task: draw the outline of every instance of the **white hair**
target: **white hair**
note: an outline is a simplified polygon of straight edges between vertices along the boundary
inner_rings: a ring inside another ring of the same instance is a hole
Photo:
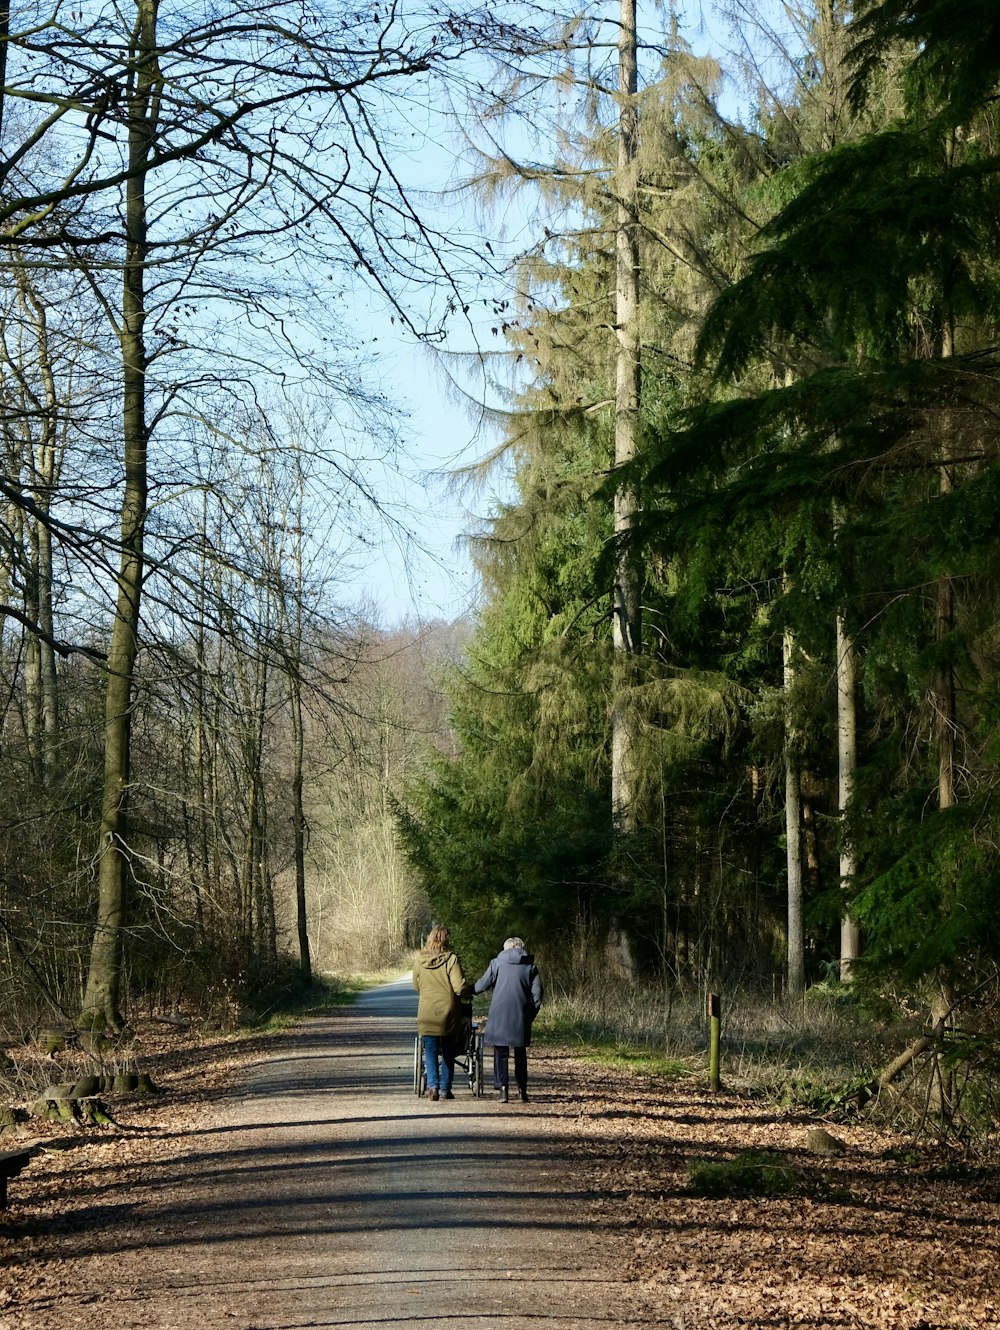
[[[516,937],[510,937],[505,940],[503,949],[506,950],[514,948],[526,949],[523,939]]]

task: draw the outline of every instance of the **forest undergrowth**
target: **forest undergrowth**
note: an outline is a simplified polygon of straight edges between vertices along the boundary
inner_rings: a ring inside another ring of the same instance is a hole
[[[1000,1154],[1000,1053],[995,1038],[953,1023],[909,1062],[905,1058],[928,1038],[928,1019],[908,1001],[864,1005],[846,987],[813,988],[797,1003],[745,993],[722,1005],[720,1052],[723,1084],[781,1109],[799,1109],[846,1121],[868,1122],[910,1133],[914,1139],[943,1141],[977,1155]],[[582,1056],[642,1074],[667,1077],[704,1076],[708,1058],[709,1025],[705,995],[681,997],[622,986],[550,994],[539,1022],[541,1036],[578,1048]],[[904,1063],[884,1086],[878,1082],[900,1061]]]

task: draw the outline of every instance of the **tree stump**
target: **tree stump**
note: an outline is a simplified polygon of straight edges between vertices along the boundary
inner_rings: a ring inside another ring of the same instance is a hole
[[[807,1147],[813,1154],[828,1155],[834,1155],[843,1153],[846,1147],[843,1141],[833,1135],[825,1129],[817,1126],[810,1129],[807,1136]]]
[[[33,1105],[31,1111],[33,1116],[49,1122],[71,1122],[89,1125],[117,1125],[106,1104],[97,1096],[73,1097],[60,1092],[75,1089],[75,1086],[49,1086]]]
[[[22,1108],[14,1106],[0,1106],[0,1137],[9,1132],[13,1132],[19,1126],[29,1119],[29,1114]]]
[[[69,1097],[73,1099],[90,1097],[108,1088],[106,1076],[93,1074],[79,1078],[73,1085]]]
[[[49,1027],[40,1031],[39,1040],[48,1055],[52,1055],[64,1051],[75,1038],[75,1032],[71,1029],[64,1027]]]
[[[54,1122],[77,1122],[92,1125],[117,1125],[108,1107],[98,1096],[103,1093],[142,1095],[160,1093],[149,1073],[119,1072],[112,1074],[89,1074],[71,1082],[47,1085],[39,1094],[31,1108],[31,1116]]]

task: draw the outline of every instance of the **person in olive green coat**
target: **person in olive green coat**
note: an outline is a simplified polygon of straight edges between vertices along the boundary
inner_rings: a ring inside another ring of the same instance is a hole
[[[433,1100],[454,1098],[451,1087],[457,1050],[454,1038],[458,1022],[458,1001],[468,986],[459,958],[451,949],[448,929],[439,925],[432,929],[413,969],[413,986],[418,992],[417,1030],[423,1038],[423,1047],[428,1096]]]

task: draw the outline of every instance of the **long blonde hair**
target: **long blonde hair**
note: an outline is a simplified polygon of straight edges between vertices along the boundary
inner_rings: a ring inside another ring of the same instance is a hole
[[[424,953],[438,954],[446,952],[450,949],[450,937],[449,930],[444,925],[437,925],[432,928],[423,949]]]

